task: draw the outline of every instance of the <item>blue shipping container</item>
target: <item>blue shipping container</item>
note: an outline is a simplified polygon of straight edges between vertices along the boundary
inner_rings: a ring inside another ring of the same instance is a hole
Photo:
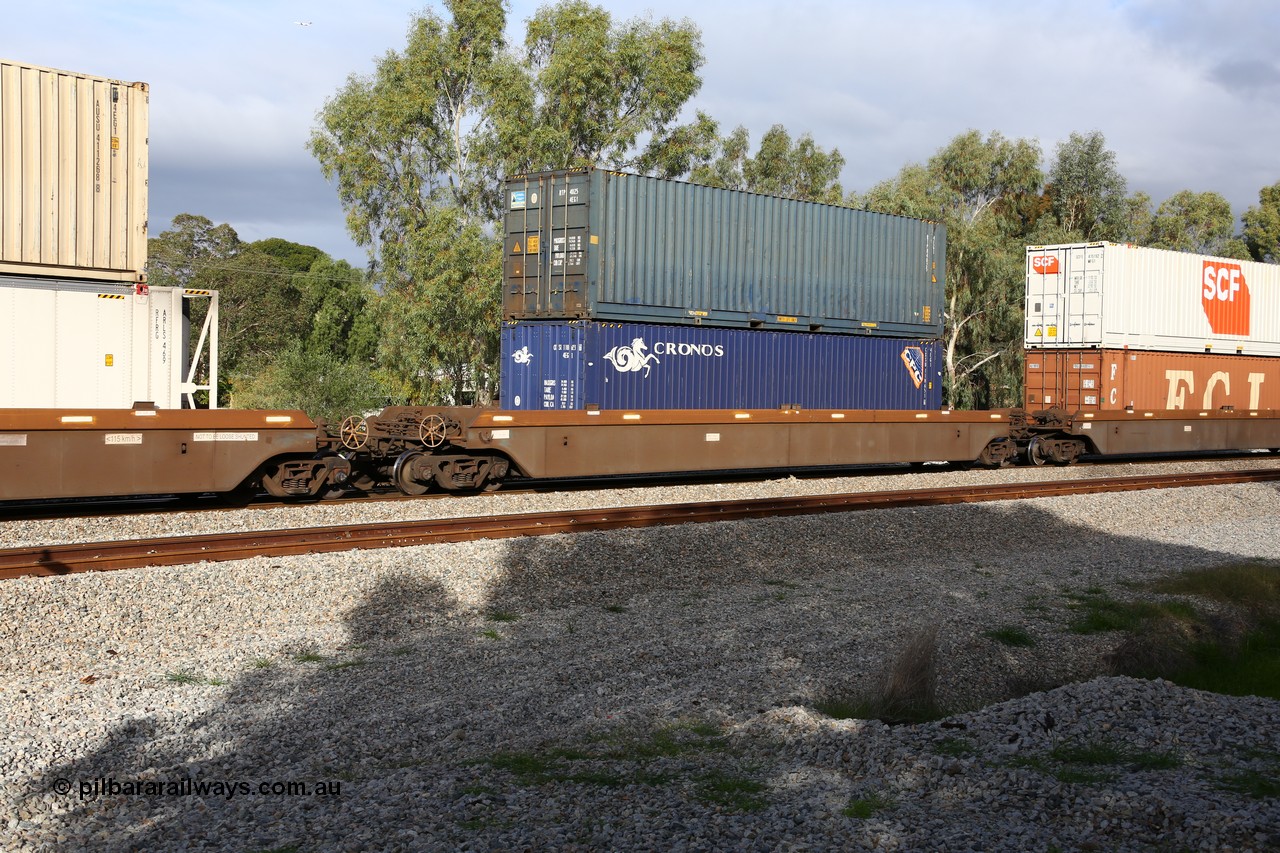
[[[644,409],[774,409],[778,408],[927,410],[941,408],[940,342],[929,340],[628,323],[568,322],[547,321],[503,324],[500,407],[511,410]]]

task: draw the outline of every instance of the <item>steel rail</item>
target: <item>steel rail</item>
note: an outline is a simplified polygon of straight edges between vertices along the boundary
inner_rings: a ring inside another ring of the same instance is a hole
[[[1050,497],[1163,488],[1218,485],[1280,480],[1280,468],[972,486],[628,507],[619,507],[494,516],[374,523],[289,530],[254,531],[144,540],[129,540],[0,550],[0,579],[240,559],[262,556],[279,556],[579,532],[796,515]]]

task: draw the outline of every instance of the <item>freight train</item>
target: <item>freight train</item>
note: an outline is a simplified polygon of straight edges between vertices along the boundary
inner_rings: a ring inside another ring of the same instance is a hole
[[[942,407],[939,366],[946,234],[937,223],[597,170],[561,171],[514,177],[505,188],[501,407],[395,407],[328,426],[299,411],[193,410],[195,383],[179,318],[186,300],[211,294],[148,292],[138,253],[145,245],[146,87],[1,62],[0,100],[48,99],[40,108],[0,110],[26,151],[42,152],[6,190],[3,230],[33,215],[42,225],[23,239],[0,229],[0,293],[12,333],[0,346],[0,503],[76,497],[264,491],[280,498],[316,499],[392,485],[404,494],[479,490],[527,480],[943,461],[965,465],[1071,464],[1085,455],[1280,448],[1278,348],[1275,269],[1214,259],[1164,258],[1191,271],[1192,306],[1144,317],[1141,285],[1150,277],[1128,252],[1107,243],[1027,249],[1027,408],[961,412]],[[58,337],[54,380],[32,378],[31,347],[13,343],[35,328]],[[92,134],[50,133],[20,117],[70,109],[58,128],[76,128],[97,115]],[[113,205],[98,204],[101,186],[74,178],[97,163],[112,171]],[[67,239],[68,209],[93,218],[93,246]],[[1148,360],[1199,359],[1194,367],[1170,361],[1170,392],[1155,392]],[[1160,298],[1173,304],[1187,274],[1165,275]],[[45,155],[67,165],[65,182],[37,165]],[[207,334],[216,371],[216,322]]]

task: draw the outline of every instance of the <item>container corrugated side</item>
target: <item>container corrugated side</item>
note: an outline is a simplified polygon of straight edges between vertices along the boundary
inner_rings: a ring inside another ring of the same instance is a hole
[[[592,321],[505,323],[502,333],[501,408],[515,410],[548,409],[731,409],[737,408],[870,409],[930,410],[941,407],[940,343],[930,340],[664,325],[603,323]]]
[[[587,319],[630,322],[680,323],[838,333],[870,333],[929,338],[941,337],[945,260],[945,228],[937,223],[859,210],[599,170],[549,172],[511,178],[506,185],[504,311],[505,319]]]
[[[1176,352],[1280,355],[1280,266],[1112,243],[1084,243],[1027,247],[1025,347],[1075,347],[1124,348]]]
[[[1261,356],[1177,353],[1136,350],[1115,350],[1042,348],[1026,350],[1024,363],[1026,406],[1031,409],[1057,407],[1072,410],[1217,410],[1227,406],[1237,411],[1280,408],[1280,358]]]
[[[21,278],[0,278],[0,408],[131,408],[135,402],[152,401],[160,408],[180,408],[187,341],[181,288],[151,288],[143,294],[126,285]]]
[[[99,280],[142,281],[147,258],[149,91],[145,83],[132,83],[0,60],[0,273]]]

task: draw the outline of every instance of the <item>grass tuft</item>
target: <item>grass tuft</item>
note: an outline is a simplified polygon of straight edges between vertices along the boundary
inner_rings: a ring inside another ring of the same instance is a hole
[[[1025,629],[1017,626],[1004,626],[1000,628],[985,632],[984,636],[1009,647],[1035,647],[1035,642]]]
[[[519,620],[520,616],[513,612],[501,610],[490,611],[486,616],[487,620],[493,622],[514,622]]]
[[[1220,787],[1224,790],[1246,795],[1254,799],[1269,799],[1280,798],[1280,780],[1274,772],[1263,772],[1255,770],[1250,770],[1245,772],[1225,777],[1220,782]]]
[[[223,679],[206,677],[188,670],[179,670],[170,672],[166,674],[166,680],[174,684],[183,685],[222,686],[228,683]]]
[[[1185,600],[1118,602],[1103,595],[1078,595],[1071,606],[1081,613],[1072,628],[1085,634],[1097,630],[1123,630],[1129,634],[1106,659],[1113,672],[1138,677],[1162,677],[1180,685],[1230,695],[1255,695],[1280,699],[1280,567],[1258,563],[1247,563],[1186,571],[1147,585],[1149,591],[1206,600],[1199,608]]]
[[[721,805],[738,812],[754,812],[762,810],[766,805],[764,798],[760,796],[765,790],[764,784],[750,778],[728,774],[719,771],[702,776],[697,787],[697,798],[705,802]]]
[[[936,699],[937,649],[938,630],[935,626],[918,632],[885,670],[875,691],[864,695],[835,692],[814,703],[815,710],[837,719],[877,719],[892,724],[917,723],[940,719],[946,715]]]
[[[892,808],[894,804],[892,800],[879,791],[868,796],[851,800],[848,806],[841,811],[847,817],[864,820],[872,817],[877,814]]]

